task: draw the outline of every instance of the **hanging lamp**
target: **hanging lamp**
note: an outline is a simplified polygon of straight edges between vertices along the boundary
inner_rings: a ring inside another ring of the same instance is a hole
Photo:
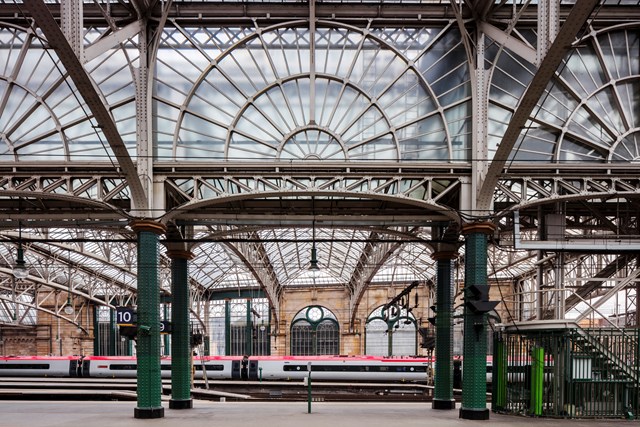
[[[12,271],[13,276],[17,279],[20,280],[24,279],[28,276],[28,272],[24,258],[24,253],[22,245],[21,228],[21,224],[19,224],[19,235],[16,261]]]

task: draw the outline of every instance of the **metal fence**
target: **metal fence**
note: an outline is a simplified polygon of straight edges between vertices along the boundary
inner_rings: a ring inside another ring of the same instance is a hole
[[[639,329],[618,329],[610,328],[584,329],[577,326],[561,330],[509,331],[496,332],[494,339],[492,389],[492,409],[497,412],[545,417],[580,418],[624,418],[631,419],[640,417],[640,364]]]

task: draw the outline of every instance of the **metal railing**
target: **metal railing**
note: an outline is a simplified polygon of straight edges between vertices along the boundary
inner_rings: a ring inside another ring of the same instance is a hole
[[[600,319],[614,329],[623,330],[620,325],[612,321],[610,317],[589,301],[585,299],[572,289],[544,289],[542,290],[530,291],[512,294],[502,300],[515,322],[522,322],[547,319],[564,320],[584,319],[588,324],[588,317],[596,318]],[[570,298],[576,298],[582,303],[575,306],[566,312],[564,309],[564,302]]]
[[[574,418],[637,418],[640,414],[640,348],[638,344],[640,329],[604,328],[582,328],[575,326],[564,329],[512,330],[495,333],[494,341],[492,406],[494,411],[532,416]]]

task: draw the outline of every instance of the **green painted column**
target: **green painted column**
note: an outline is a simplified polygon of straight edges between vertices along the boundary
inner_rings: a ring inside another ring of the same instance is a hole
[[[272,323],[271,310],[268,310],[268,322],[266,326],[267,338],[266,343],[267,341],[266,355],[271,355],[271,327]]]
[[[169,356],[171,355],[170,348],[170,335],[168,334],[162,334],[163,343],[163,347],[162,345],[164,351],[163,355],[165,356]],[[169,317],[168,303],[165,302],[162,304],[163,308],[163,320],[168,321]]]
[[[172,296],[171,324],[172,328],[171,337],[171,352],[172,356],[171,373],[171,397],[169,404],[169,409],[188,409],[193,407],[193,401],[190,394],[191,386],[192,355],[190,337],[189,306],[190,308],[188,278],[188,260],[192,258],[191,252],[175,250],[171,250],[166,252],[172,261],[171,267],[172,281],[171,286]]]
[[[162,388],[160,362],[160,327],[158,262],[159,258],[158,243],[160,234],[166,233],[166,228],[161,224],[151,221],[140,220],[130,224],[138,237],[138,259],[137,272],[138,276],[137,287],[138,295],[137,318],[138,325],[137,336],[137,406],[134,412],[135,418],[164,418],[164,409],[161,404]]]
[[[492,380],[492,408],[494,412],[499,411],[505,411],[507,404],[507,354],[506,344],[503,337],[501,335],[494,343],[493,371]]]
[[[245,338],[245,355],[252,356],[252,337],[253,333],[252,316],[252,303],[251,299],[246,299],[246,315]]]
[[[109,319],[109,328],[108,345],[108,349],[107,354],[111,356],[117,355],[116,352],[116,330],[117,326],[115,320],[115,310],[110,308]]]
[[[531,369],[530,410],[529,408],[530,415],[538,416],[542,416],[543,398],[544,376],[544,348],[540,347],[534,347],[531,351],[531,358],[532,362]]]
[[[640,378],[640,314],[638,308],[638,296],[640,293],[640,283],[637,283],[636,300],[636,323],[635,334],[636,352],[635,356],[636,374],[636,378]],[[630,406],[632,413],[627,412],[627,418],[632,420],[632,414],[635,419],[640,418],[640,384],[636,383],[634,388],[635,394],[638,397],[631,402]]]
[[[492,223],[486,222],[465,224],[462,229],[462,233],[465,237],[465,261],[464,324],[462,402],[460,410],[460,418],[478,420],[490,419],[486,401],[486,371],[487,349],[487,327],[486,314],[478,314],[473,312],[466,303],[472,296],[469,287],[474,285],[478,287],[488,286],[487,273],[487,236],[493,232],[495,227]]]
[[[456,251],[439,251],[432,254],[432,258],[437,261],[436,311],[436,334],[435,357],[436,355],[434,397],[432,404],[432,409],[455,409],[455,400],[453,396],[453,283],[453,273],[452,262],[457,256]]]
[[[230,304],[230,300],[226,298],[225,303],[225,355],[231,355],[231,321]]]
[[[100,355],[100,334],[98,310],[98,306],[94,305],[92,311],[93,328],[94,336],[93,355]]]

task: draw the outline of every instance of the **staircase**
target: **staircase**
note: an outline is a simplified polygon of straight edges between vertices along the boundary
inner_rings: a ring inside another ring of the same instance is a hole
[[[609,335],[594,334],[580,327],[575,328],[574,343],[581,351],[578,352],[591,357],[593,361],[593,372],[599,372],[603,379],[607,378],[617,381],[627,381],[637,384],[639,380],[638,369],[637,364],[633,363],[634,355],[637,351],[637,341],[632,337],[620,330],[607,330]],[[613,351],[612,346],[620,348],[621,346],[623,351]]]

